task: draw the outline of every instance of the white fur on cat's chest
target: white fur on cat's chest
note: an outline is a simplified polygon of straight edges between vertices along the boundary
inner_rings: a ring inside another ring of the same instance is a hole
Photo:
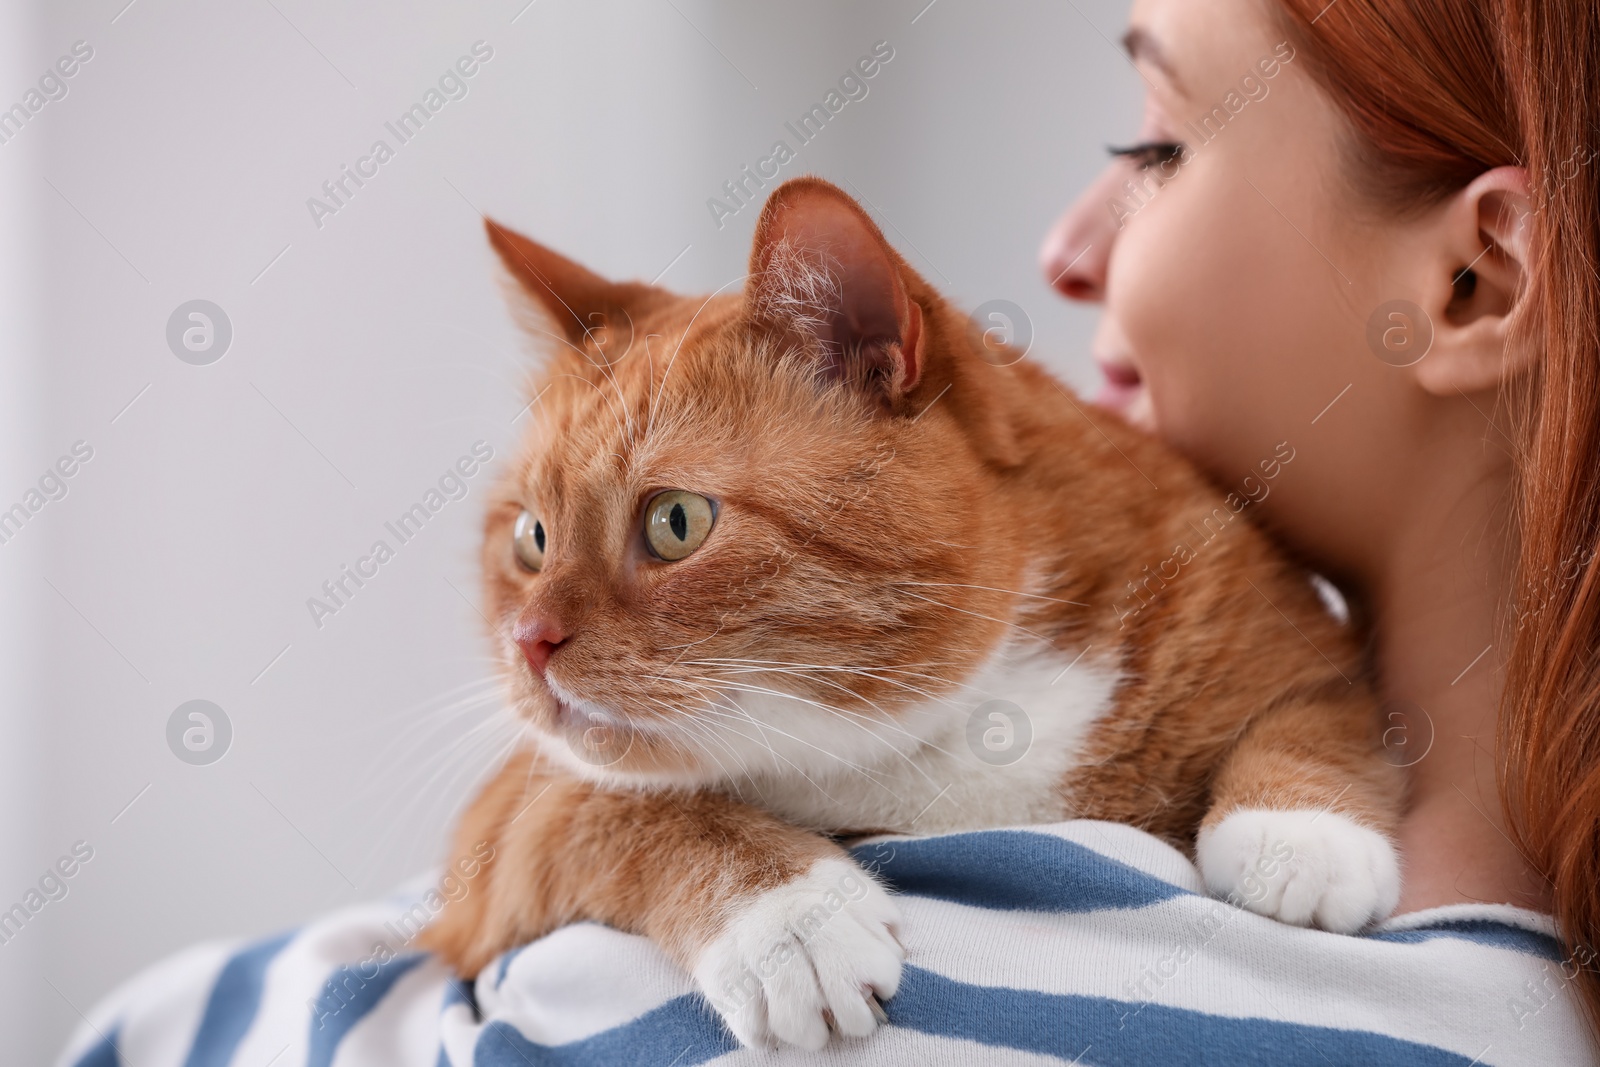
[[[1014,647],[996,652],[959,692],[900,714],[892,725],[801,709],[800,702],[764,696],[741,696],[738,704],[754,718],[772,726],[755,746],[748,738],[732,739],[750,773],[736,775],[738,794],[794,823],[823,830],[864,829],[919,833],[1056,821],[1068,817],[1061,784],[1080,759],[1091,727],[1111,708],[1119,673],[1108,664],[1051,650],[1035,651]],[[1032,735],[1024,748],[1019,739],[1024,731]]]

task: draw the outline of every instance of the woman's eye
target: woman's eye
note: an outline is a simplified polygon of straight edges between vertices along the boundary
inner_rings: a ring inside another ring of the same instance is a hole
[[[657,495],[648,504],[645,517],[645,538],[650,549],[658,558],[668,561],[680,560],[692,553],[705,541],[711,530],[715,517],[713,505],[707,498],[687,491],[671,490]]]
[[[1107,148],[1111,155],[1132,160],[1142,169],[1167,164],[1176,160],[1180,161],[1187,150],[1184,144],[1176,142],[1148,141],[1124,147],[1111,147]]]
[[[542,568],[546,545],[546,532],[542,522],[527,510],[523,510],[516,519],[513,530],[513,548],[518,561],[526,570],[537,572]]]

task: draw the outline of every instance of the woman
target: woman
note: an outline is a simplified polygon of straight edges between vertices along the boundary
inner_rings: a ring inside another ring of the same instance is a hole
[[[1284,539],[1360,596],[1375,631],[1375,664],[1398,728],[1432,737],[1432,749],[1411,768],[1412,804],[1400,836],[1407,869],[1400,914],[1449,903],[1495,900],[1556,914],[1590,1020],[1600,1020],[1600,802],[1600,675],[1600,564],[1595,561],[1600,500],[1600,327],[1597,16],[1594,4],[1515,0],[1488,3],[1255,0],[1139,0],[1127,44],[1148,88],[1143,130],[1053,230],[1042,251],[1044,273],[1065,296],[1104,305],[1094,351],[1108,382],[1100,399],[1225,479],[1278,439],[1296,443],[1297,465],[1262,508]],[[1236,30],[1253,21],[1288,44],[1295,73],[1270,79],[1255,60],[1268,41]]]
[[[1590,0],[1205,0],[1136,0],[1127,45],[1149,90],[1143,128],[1046,240],[1043,269],[1066,296],[1105,305],[1095,350],[1108,382],[1099,399],[1230,482],[1286,440],[1297,457],[1259,509],[1286,541],[1349,591],[1373,628],[1375,664],[1391,713],[1390,750],[1411,769],[1412,803],[1400,839],[1407,863],[1401,914],[1364,938],[1293,929],[1204,898],[1188,861],[1138,830],[1081,822],[1048,829],[1060,847],[1027,853],[1029,885],[1061,896],[1009,909],[991,889],[1018,855],[978,843],[939,894],[907,901],[909,968],[880,1034],[831,1047],[818,1060],[833,1063],[1587,1063],[1598,1049],[1582,1019],[1600,1020],[1600,987],[1592,945],[1600,934],[1600,696],[1595,523],[1600,506],[1599,274],[1600,14]],[[734,1048],[677,971],[643,940],[590,925],[570,927],[493,963],[470,994],[422,956],[368,948],[401,932],[420,905],[384,901],[245,948],[201,948],[163,965],[98,1008],[64,1063],[442,1064],[758,1062],[764,1054]],[[894,864],[895,842],[861,857]]]

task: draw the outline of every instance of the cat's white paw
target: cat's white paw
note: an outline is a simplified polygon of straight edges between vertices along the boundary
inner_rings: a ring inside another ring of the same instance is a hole
[[[819,860],[804,876],[753,897],[731,913],[721,934],[702,954],[693,971],[696,982],[735,1035],[746,1046],[768,1047],[780,1042],[811,1050],[823,1048],[829,1038],[829,1020],[841,1034],[859,1037],[872,1033],[878,1021],[868,995],[888,1000],[899,987],[904,951],[894,933],[900,921],[898,909],[885,891],[853,863],[840,859]]]
[[[1209,890],[1249,910],[1298,926],[1314,925],[1333,932],[1352,933],[1392,912],[1399,899],[1400,876],[1397,852],[1387,837],[1332,811],[1240,809],[1199,834],[1196,859]]]

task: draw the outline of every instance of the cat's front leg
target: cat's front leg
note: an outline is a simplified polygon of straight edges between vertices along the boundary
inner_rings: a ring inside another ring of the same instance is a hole
[[[825,1045],[831,1027],[848,1036],[866,1036],[876,1027],[874,996],[888,999],[898,986],[904,953],[896,937],[899,913],[887,893],[834,843],[718,793],[612,792],[549,771],[526,754],[510,761],[469,810],[458,831],[456,850],[460,857],[491,855],[462,898],[451,902],[423,939],[463,976],[472,977],[499,953],[573,921],[589,919],[650,937],[686,968],[736,1036],[747,1045],[793,1044],[813,1050]]]
[[[888,894],[847,857],[829,857],[818,860],[802,874],[779,885],[742,895],[728,903],[719,932],[701,951],[691,970],[698,985],[738,1038],[747,1045],[764,1046],[785,1042],[815,1051],[828,1041],[829,1019],[842,1035],[860,1037],[872,1033],[878,1020],[877,998],[891,998],[898,987],[904,951],[897,938],[898,910]]]
[[[1401,771],[1383,760],[1376,741],[1371,701],[1364,690],[1339,686],[1320,698],[1292,700],[1256,719],[1226,758],[1213,783],[1212,802],[1196,841],[1196,860],[1209,889],[1239,906],[1293,924],[1350,934],[1392,913],[1400,894],[1400,862],[1392,837],[1401,812],[1402,784]]]

